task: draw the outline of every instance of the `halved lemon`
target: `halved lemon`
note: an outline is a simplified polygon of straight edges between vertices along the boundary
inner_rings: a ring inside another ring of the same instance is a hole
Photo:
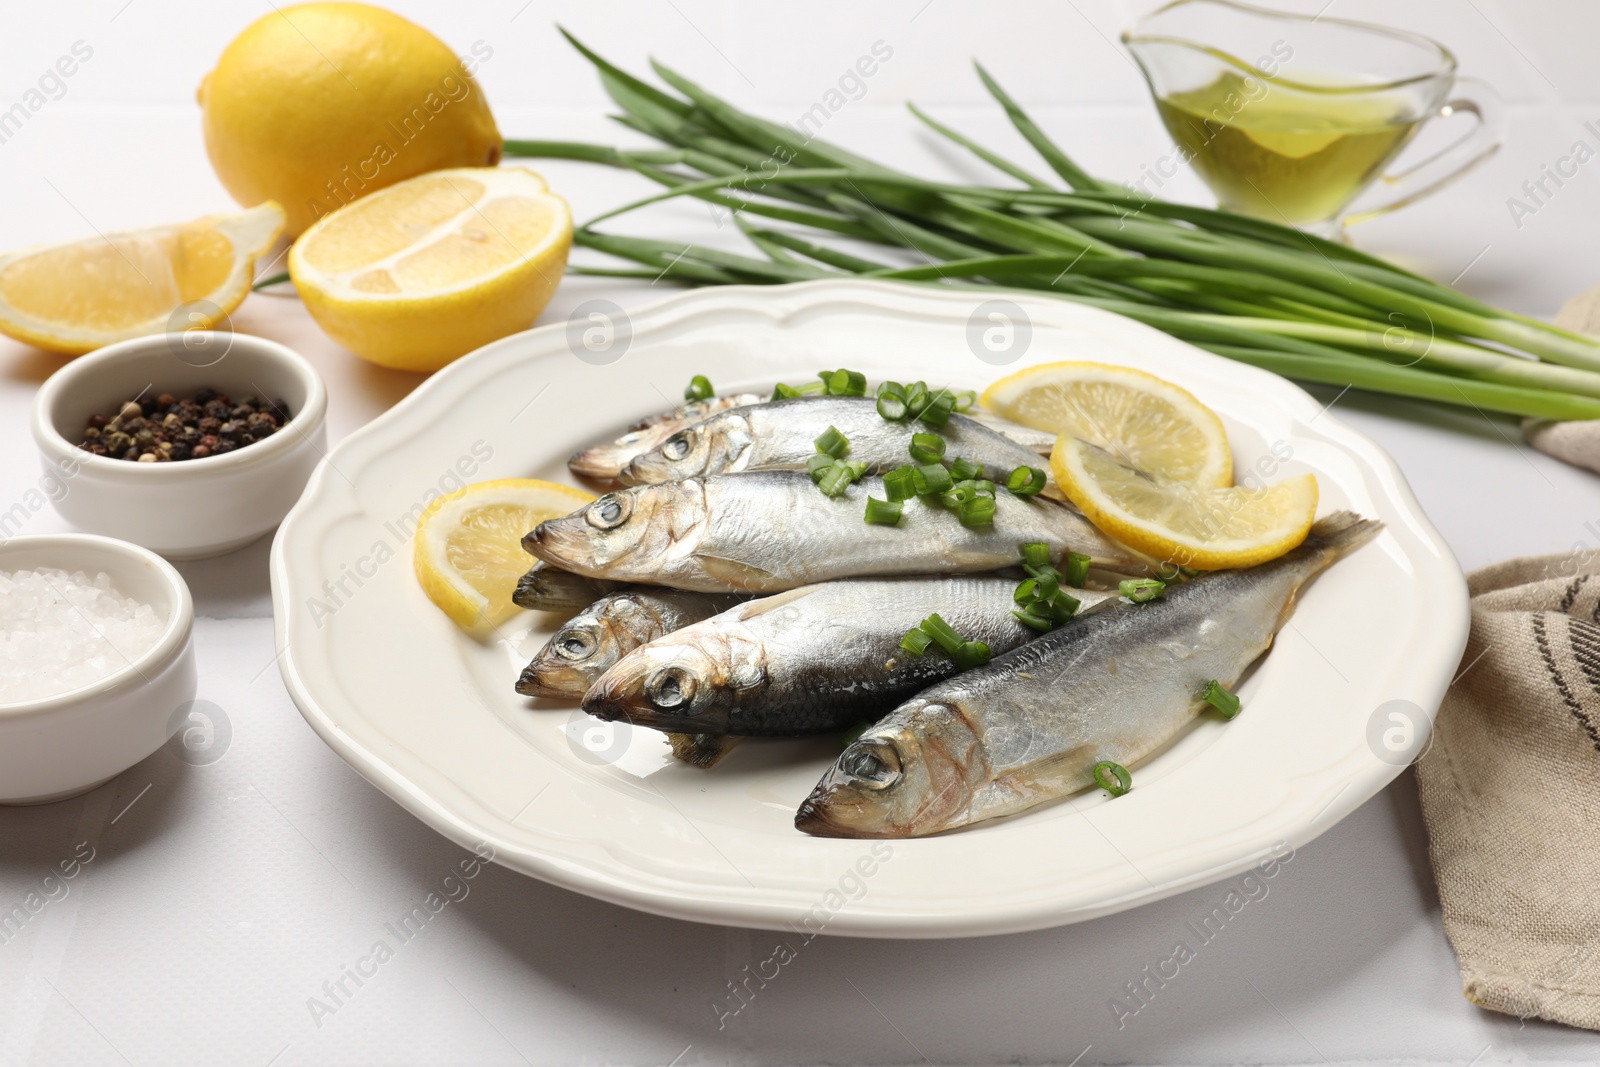
[[[594,495],[567,486],[535,479],[503,479],[477,483],[433,501],[421,515],[413,540],[413,561],[416,578],[429,599],[460,627],[476,634],[488,631],[517,611],[510,599],[517,581],[533,563],[520,546],[521,537],[545,520],[567,515],[593,501]]]
[[[333,339],[363,358],[391,368],[432,372],[477,347],[532,326],[562,279],[572,238],[571,215],[565,200],[551,193],[540,175],[524,168],[455,168],[423,174],[372,193],[321,218],[294,243],[288,263],[291,276],[310,314]]]
[[[269,249],[283,229],[286,214],[276,202],[268,201],[241,213],[207,216],[195,221],[30,248],[0,256],[0,332],[49,351],[77,355],[120,340],[176,329],[208,329],[219,323],[249,295],[256,259]]]
[[[1304,474],[1264,488],[1212,487],[1158,480],[1095,445],[1063,434],[1052,453],[1051,468],[1057,483],[1098,529],[1128,546],[1164,562],[1206,570],[1253,566],[1281,555],[1303,542],[1315,518],[1319,489],[1314,475]]]
[[[1206,487],[1225,487],[1233,485],[1232,458],[1225,428],[1215,413],[1184,389],[1159,377],[1126,367],[1090,362],[1059,362],[1027,368],[992,384],[981,397],[981,405],[1012,421],[1038,429],[1076,437],[1102,449],[1132,467],[1171,482]]]

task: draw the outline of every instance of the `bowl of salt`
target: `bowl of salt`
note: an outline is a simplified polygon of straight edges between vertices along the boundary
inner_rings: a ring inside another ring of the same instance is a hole
[[[197,681],[192,640],[193,606],[188,587],[175,569],[154,552],[123,541],[86,533],[19,537],[0,545],[0,804],[33,804],[65,799],[94,789],[151,754],[175,733],[193,703]]]

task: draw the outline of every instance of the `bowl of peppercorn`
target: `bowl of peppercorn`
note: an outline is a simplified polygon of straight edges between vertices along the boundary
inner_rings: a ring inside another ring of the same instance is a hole
[[[313,366],[282,344],[249,335],[192,330],[121,341],[75,359],[51,376],[38,391],[32,413],[32,429],[46,472],[65,489],[51,500],[64,519],[83,530],[131,541],[172,559],[208,558],[245,546],[274,529],[296,501],[325,450],[326,388]]]

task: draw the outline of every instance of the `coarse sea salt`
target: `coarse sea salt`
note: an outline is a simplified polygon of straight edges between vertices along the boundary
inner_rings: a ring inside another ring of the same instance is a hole
[[[166,625],[151,606],[117,592],[108,575],[44,568],[0,573],[0,705],[50,697],[91,684],[130,664],[156,645]]]

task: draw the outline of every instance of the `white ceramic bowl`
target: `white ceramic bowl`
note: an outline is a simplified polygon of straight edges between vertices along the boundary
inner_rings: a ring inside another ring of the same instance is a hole
[[[197,683],[192,640],[193,607],[190,593],[180,574],[157,554],[123,541],[87,534],[22,536],[0,545],[0,571],[47,568],[108,574],[116,591],[150,605],[167,626],[153,648],[103,679],[59,695],[18,703],[0,703],[0,804],[33,804],[68,798],[97,787],[154,752],[173,734],[194,697]]]
[[[77,358],[50,377],[35,396],[31,427],[47,474],[61,490],[51,494],[55,508],[68,522],[86,531],[126,539],[175,560],[219,555],[245,545],[274,529],[297,499],[325,449],[326,388],[312,365],[284,345],[249,335],[191,330],[123,341]],[[90,415],[114,413],[118,405],[142,393],[186,395],[206,386],[235,397],[249,394],[287,401],[292,418],[273,436],[225,454],[168,463],[140,463],[94,455],[75,447]]]

